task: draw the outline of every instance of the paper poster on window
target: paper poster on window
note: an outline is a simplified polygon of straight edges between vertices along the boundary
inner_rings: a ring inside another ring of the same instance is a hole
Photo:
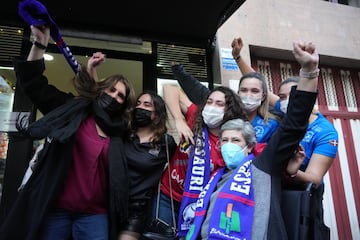
[[[17,119],[22,119],[23,121],[21,122],[27,126],[29,122],[29,120],[30,112],[1,112],[0,117],[0,132],[16,132],[18,131],[15,124],[16,124]]]
[[[230,48],[221,48],[221,53],[220,51],[221,57],[220,55],[221,59],[222,68],[226,70],[237,71],[239,71],[238,67],[234,59],[233,58],[232,53],[232,49]]]
[[[230,87],[233,91],[238,92],[239,84],[240,80],[238,79],[230,79],[229,82],[229,89]]]

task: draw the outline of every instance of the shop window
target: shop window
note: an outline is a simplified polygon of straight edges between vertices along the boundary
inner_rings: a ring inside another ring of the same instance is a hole
[[[173,75],[171,68],[171,62],[177,62],[183,65],[187,72],[188,72],[200,81],[207,81],[208,79],[207,69],[206,54],[206,50],[202,48],[189,47],[185,46],[173,45],[158,43],[157,46],[157,62],[158,76],[166,78],[171,78]]]

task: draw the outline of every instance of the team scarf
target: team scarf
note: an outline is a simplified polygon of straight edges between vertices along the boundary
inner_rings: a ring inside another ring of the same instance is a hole
[[[254,209],[254,196],[252,184],[252,165],[251,163],[255,156],[252,153],[245,158],[233,172],[220,191],[215,201],[215,203],[211,213],[208,232],[208,239],[222,239],[243,240],[247,240],[251,239],[252,224]],[[197,239],[201,231],[203,220],[204,222],[206,216],[212,194],[216,188],[219,181],[225,172],[225,168],[221,168],[215,173],[201,192],[197,201],[194,223],[191,226],[186,237],[186,240],[193,240]]]
[[[195,212],[195,208],[196,202],[200,193],[209,180],[211,172],[210,167],[210,146],[208,136],[208,130],[205,126],[202,133],[197,135],[195,141],[195,146],[192,146],[189,157],[188,164],[185,181],[184,188],[180,209],[178,220],[178,236],[186,236],[187,233],[193,221]]]
[[[63,55],[74,72],[77,73],[80,69],[80,64],[77,62],[70,49],[64,40],[61,34],[57,25],[52,18],[43,4],[36,0],[24,0],[19,2],[19,6],[18,11],[19,15],[27,24],[35,26],[43,26],[41,25],[49,26],[50,30],[50,35],[58,47],[58,48]]]

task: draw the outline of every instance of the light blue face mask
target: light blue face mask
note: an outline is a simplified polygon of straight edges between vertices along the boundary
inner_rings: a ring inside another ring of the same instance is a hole
[[[245,151],[246,147],[244,148],[236,144],[229,142],[221,146],[221,152],[225,163],[228,169],[235,169],[239,164],[245,157]]]

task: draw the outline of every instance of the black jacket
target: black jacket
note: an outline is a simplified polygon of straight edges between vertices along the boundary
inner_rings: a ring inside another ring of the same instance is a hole
[[[47,138],[42,152],[40,153],[37,166],[27,183],[19,194],[17,199],[0,228],[0,238],[4,240],[24,239],[39,239],[39,235],[45,219],[53,202],[60,190],[73,160],[73,149],[75,138],[75,134],[73,134],[62,142]],[[65,93],[48,84],[48,80],[42,74],[45,68],[43,59],[35,61],[15,61],[14,65],[18,81],[26,94],[44,115],[59,106],[64,105],[75,97],[70,93]],[[111,232],[111,236],[115,239],[119,231],[118,225],[112,225]],[[109,219],[119,219],[114,212],[109,210]],[[109,182],[111,182],[113,171],[109,171]],[[82,113],[81,120],[86,117],[86,109]],[[110,190],[108,199],[112,198]],[[109,169],[111,169],[111,161],[109,161]]]

